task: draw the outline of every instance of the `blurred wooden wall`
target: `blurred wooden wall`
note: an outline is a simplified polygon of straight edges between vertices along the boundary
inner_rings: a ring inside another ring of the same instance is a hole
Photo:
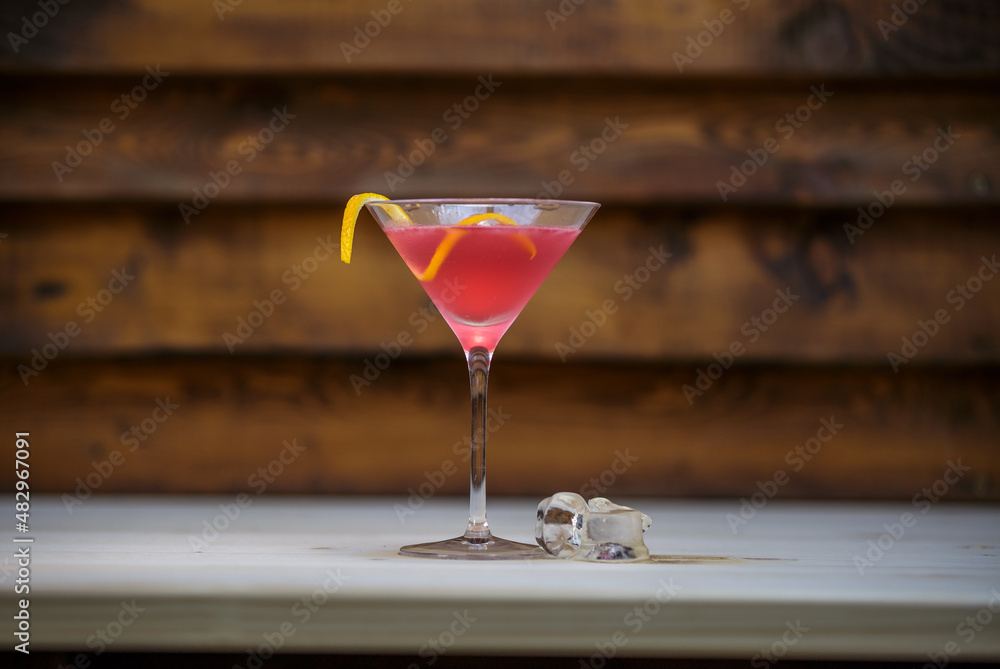
[[[0,356],[0,420],[7,434],[30,430],[32,491],[372,493],[406,496],[409,489],[466,492],[467,378],[459,345],[372,221],[362,217],[350,267],[334,256],[343,203],[362,190],[407,197],[552,195],[601,201],[603,208],[500,344],[491,379],[490,492],[543,496],[562,489],[588,494],[746,497],[767,488],[784,498],[911,498],[960,463],[947,486],[946,499],[1000,499],[1000,280],[991,268],[1000,252],[1000,6],[989,1],[735,0],[631,0],[305,2],[125,0],[71,4],[5,2],[0,60]],[[0,482],[13,487],[13,468],[3,467]]]

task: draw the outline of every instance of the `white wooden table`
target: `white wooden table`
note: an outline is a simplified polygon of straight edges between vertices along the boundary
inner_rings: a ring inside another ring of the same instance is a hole
[[[235,498],[93,497],[69,513],[58,497],[32,498],[31,533],[18,534],[6,513],[2,531],[6,537],[32,537],[30,571],[31,650],[199,650],[271,653],[274,649],[334,653],[402,653],[426,663],[436,654],[541,654],[747,658],[928,659],[928,652],[964,660],[1000,658],[1000,508],[938,504],[924,513],[908,504],[797,504],[770,502],[734,534],[725,516],[739,513],[739,502],[686,503],[624,500],[654,517],[646,542],[653,553],[679,557],[647,564],[587,564],[555,560],[479,563],[404,558],[395,553],[399,545],[457,535],[464,528],[465,500],[432,500],[402,524],[393,508],[405,499],[269,498],[250,495],[241,510]],[[497,535],[531,542],[536,500],[491,500],[488,518]],[[0,575],[6,612],[15,607],[13,551],[5,551]],[[908,511],[916,520],[897,540],[886,530]],[[216,536],[205,531],[206,521],[227,528]],[[869,549],[881,539],[883,555]]]

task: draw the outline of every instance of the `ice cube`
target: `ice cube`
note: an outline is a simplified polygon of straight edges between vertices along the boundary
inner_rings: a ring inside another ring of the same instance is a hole
[[[536,517],[536,539],[540,546],[549,554],[557,557],[568,558],[574,557],[582,544],[584,520],[589,510],[583,497],[575,493],[563,492],[544,499],[538,506]]]
[[[651,518],[634,509],[616,504],[605,498],[592,498],[588,504],[579,494],[562,492],[545,499],[539,504],[536,516],[536,539],[545,551],[554,557],[598,561],[638,561],[648,559],[649,553],[643,541],[643,532],[651,526]]]

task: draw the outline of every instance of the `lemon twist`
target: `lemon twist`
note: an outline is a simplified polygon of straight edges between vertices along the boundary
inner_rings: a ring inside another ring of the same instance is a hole
[[[343,219],[341,237],[341,260],[349,265],[351,260],[355,227],[362,207],[369,202],[376,201],[389,201],[387,197],[374,193],[363,193],[352,196],[346,205]],[[402,208],[397,205],[392,205],[387,208],[390,215],[394,220],[403,223],[412,221]]]
[[[375,201],[390,201],[387,197],[374,193],[362,193],[351,197],[345,208],[341,236],[341,260],[349,265],[352,254],[354,232],[360,211],[365,204]],[[419,281],[433,281],[440,267],[455,245],[469,231],[450,229],[436,250],[424,272],[413,271]],[[493,220],[502,225],[517,226],[517,222],[503,214],[485,213],[470,216],[457,223],[457,227],[472,225],[488,220]],[[392,218],[401,223],[413,223],[407,213],[397,205],[391,205],[386,208]],[[538,251],[531,239],[519,233],[515,237],[530,255],[529,259],[534,258]]]
[[[439,268],[457,242],[469,232],[462,230],[453,229],[448,231],[444,239],[435,251],[434,255],[423,273],[413,272],[419,281],[430,281],[434,279]],[[460,221],[457,225],[462,226],[473,225],[486,220],[494,220],[502,225],[515,226],[519,225],[507,215],[489,213],[472,215]],[[534,257],[537,251],[536,247],[528,237],[518,234],[515,238],[530,254],[529,259]]]

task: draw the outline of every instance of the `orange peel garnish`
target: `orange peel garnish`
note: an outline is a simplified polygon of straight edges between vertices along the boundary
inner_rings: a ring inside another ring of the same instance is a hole
[[[421,273],[413,272],[419,281],[432,281],[440,267],[454,246],[468,231],[452,229],[447,234],[436,250],[426,269]],[[494,220],[502,225],[517,226],[516,221],[503,214],[486,213],[472,215],[457,223],[458,226],[474,225],[487,220]],[[537,250],[530,238],[517,233],[515,237],[518,241],[530,254],[530,259],[535,257]]]
[[[367,203],[377,201],[390,201],[387,197],[374,193],[361,193],[350,198],[345,208],[341,234],[341,260],[349,264],[351,260],[355,227],[361,210]],[[430,281],[434,279],[440,267],[457,242],[468,232],[464,230],[450,229],[439,245],[427,267],[422,273],[413,272],[419,281]],[[474,225],[487,220],[495,221],[502,225],[517,226],[518,223],[506,215],[493,213],[471,215],[455,225],[460,226]],[[392,218],[401,223],[413,223],[407,213],[397,205],[389,205],[386,209]],[[538,251],[529,237],[519,233],[514,236],[530,255],[529,259],[533,259]]]
[[[346,205],[343,219],[341,237],[341,260],[349,264],[351,260],[355,227],[362,207],[369,202],[376,201],[389,201],[388,197],[374,193],[363,193],[352,196]],[[393,219],[402,223],[411,221],[409,217],[403,209],[397,205],[390,205],[387,209]]]

